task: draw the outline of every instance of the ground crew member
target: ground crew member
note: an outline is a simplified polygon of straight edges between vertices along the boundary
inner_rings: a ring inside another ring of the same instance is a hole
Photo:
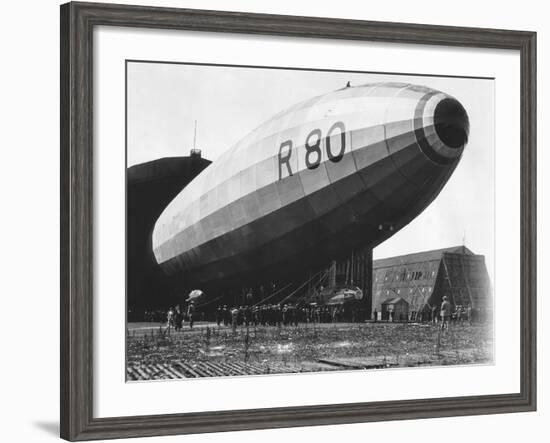
[[[170,307],[167,313],[167,327],[169,331],[172,326],[173,326],[174,318],[173,320],[174,312],[172,307]]]
[[[229,309],[227,305],[224,305],[223,310],[223,320],[224,326],[228,326],[231,320],[231,314]]]
[[[194,319],[195,309],[194,301],[191,301],[188,307],[187,316],[188,314],[189,324],[190,328],[193,328],[194,323]]]
[[[442,322],[441,329],[445,329],[445,327],[449,328],[449,325],[451,317],[452,308],[451,304],[448,300],[447,296],[443,296],[443,301],[441,305],[441,311],[440,313]]]
[[[231,311],[231,315],[232,323],[231,321],[232,326],[232,330],[235,335],[236,331],[239,312],[239,309],[237,308],[233,308]]]
[[[283,325],[286,326],[288,325],[289,319],[288,312],[288,308],[287,304],[284,304],[284,305],[281,312],[282,316]]]
[[[222,307],[220,306],[218,306],[216,310],[216,321],[218,328],[220,325],[222,320],[223,314]]]
[[[177,305],[176,308],[174,315],[175,329],[177,331],[181,331],[184,317],[179,305]]]

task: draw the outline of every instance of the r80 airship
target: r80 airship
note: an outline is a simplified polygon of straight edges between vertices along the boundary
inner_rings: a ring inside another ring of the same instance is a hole
[[[360,247],[374,247],[395,233],[422,212],[440,192],[459,162],[469,135],[469,121],[466,111],[456,99],[442,92],[417,85],[396,83],[375,83],[340,89],[299,103],[277,114],[254,130],[204,170],[174,198],[157,220],[152,237],[153,252],[157,262],[166,274],[198,287],[208,287],[212,282],[257,281],[314,268],[339,258]]]

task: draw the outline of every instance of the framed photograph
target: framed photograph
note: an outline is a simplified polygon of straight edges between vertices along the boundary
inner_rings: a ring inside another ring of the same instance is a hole
[[[536,34],[532,32],[104,4],[72,3],[61,5],[61,437],[70,441],[528,411],[536,409]]]

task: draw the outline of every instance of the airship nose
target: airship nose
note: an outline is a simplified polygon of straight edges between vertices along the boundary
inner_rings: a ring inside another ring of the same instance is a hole
[[[468,142],[469,128],[469,120],[466,111],[459,101],[453,98],[445,98],[438,103],[434,111],[434,124],[436,132],[442,142],[449,147],[455,149],[463,147]]]
[[[459,160],[468,141],[469,133],[469,121],[467,113],[462,104],[455,98],[440,92],[435,91],[425,95],[418,103],[415,112],[414,126],[417,143],[424,154],[432,161],[440,165],[450,165],[455,163]]]

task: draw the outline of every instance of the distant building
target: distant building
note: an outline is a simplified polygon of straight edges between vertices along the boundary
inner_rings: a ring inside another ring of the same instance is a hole
[[[468,306],[477,311],[487,311],[492,307],[491,285],[485,262],[484,256],[475,254],[464,246],[460,246],[376,260],[373,263],[372,309],[377,311],[380,315],[387,315],[389,309],[396,309],[399,305],[399,320],[403,312],[407,312],[408,319],[415,320],[420,313],[431,314],[433,308],[439,309],[443,296],[447,296],[453,307],[461,306],[466,310]]]
[[[395,298],[389,298],[382,302],[381,307],[381,312],[382,320],[401,321],[407,320],[409,311],[409,305],[407,301],[401,297]]]

